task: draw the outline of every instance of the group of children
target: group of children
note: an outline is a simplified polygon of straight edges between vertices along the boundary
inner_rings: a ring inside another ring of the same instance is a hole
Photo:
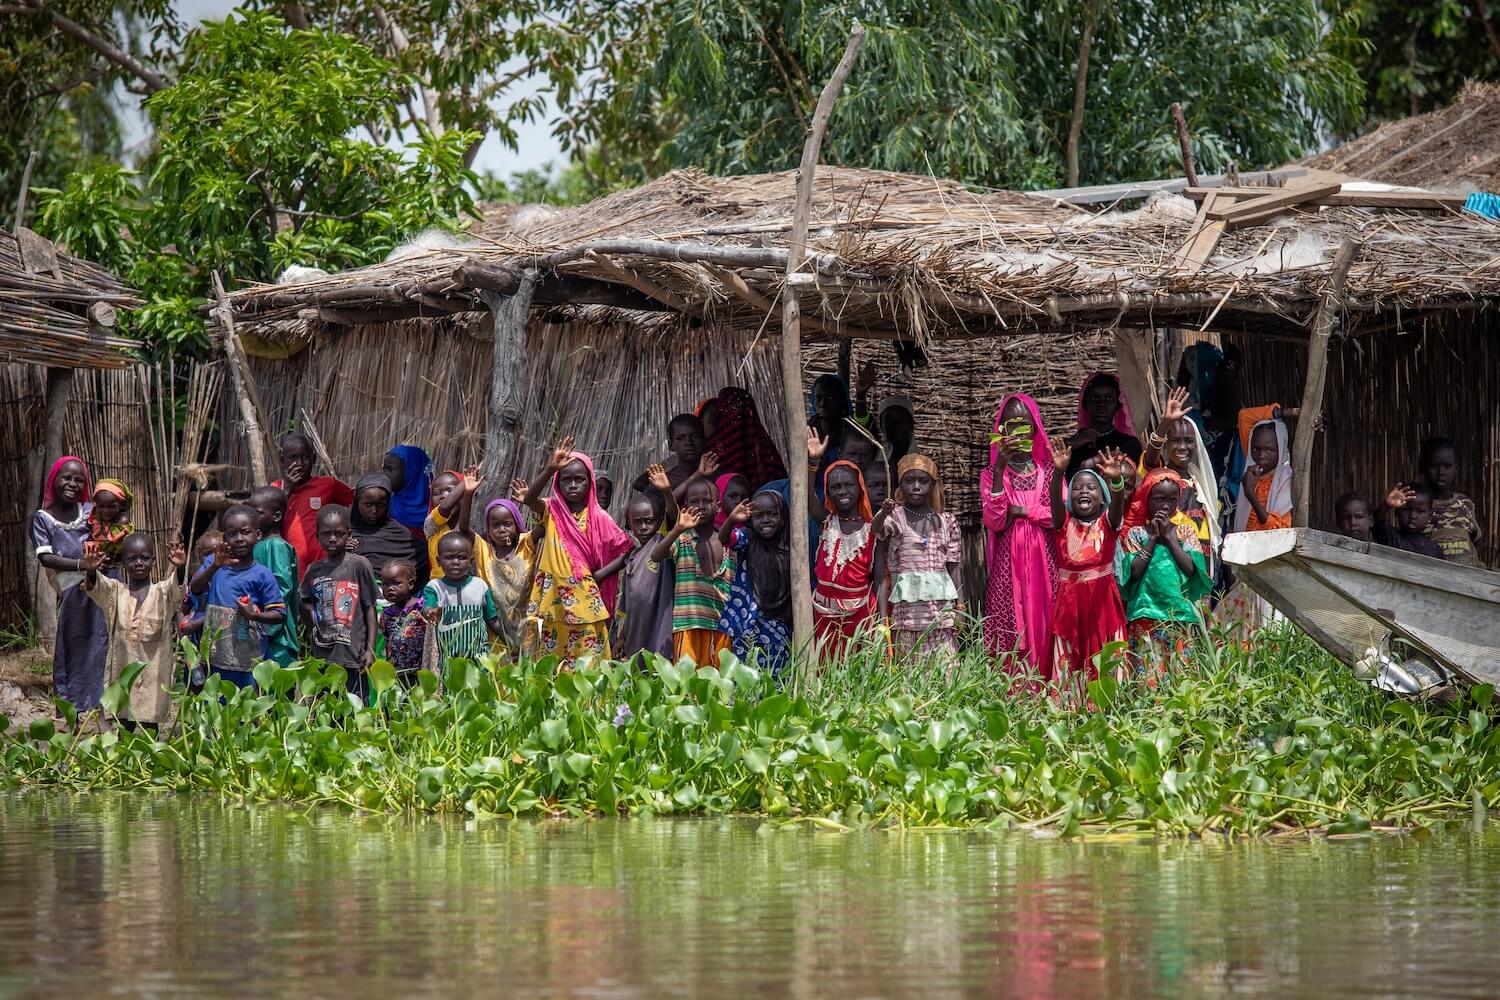
[[[135,722],[163,721],[177,635],[210,638],[209,666],[232,684],[249,686],[262,659],[288,665],[307,654],[347,668],[349,690],[365,697],[367,670],[381,656],[407,681],[454,658],[480,655],[632,658],[643,652],[715,665],[724,650],[780,673],[791,655],[793,574],[809,573],[819,657],[851,652],[952,664],[960,650],[962,539],[935,462],[920,451],[911,402],[901,396],[870,414],[863,377],[858,407],[838,376],[823,376],[813,389],[804,468],[812,502],[810,566],[790,562],[790,479],[748,393],[734,386],[668,424],[669,462],[651,466],[632,483],[621,530],[609,513],[615,483],[565,437],[532,480],[514,480],[494,497],[475,468],[434,474],[423,449],[402,445],[352,488],[315,470],[312,442],[296,433],[281,442],[282,478],[219,514],[217,527],[199,538],[185,594],[173,575],[153,583],[154,547],[130,526],[131,491],[113,479],[91,486],[83,460],[68,455],[53,465],[32,531],[38,559],[54,575],[62,597],[56,658],[58,693],[83,709],[97,705],[104,682],[131,661],[147,663],[129,711]],[[1154,677],[1185,645],[1184,625],[1213,612],[1255,624],[1269,612],[1254,594],[1233,583],[1217,558],[1223,533],[1290,526],[1292,491],[1287,423],[1297,411],[1274,406],[1238,410],[1231,445],[1211,451],[1189,385],[1171,392],[1161,420],[1142,446],[1115,376],[1096,372],[1079,392],[1078,431],[1065,440],[1050,439],[1035,400],[1013,393],[1000,403],[980,484],[988,578],[981,618],[985,650],[1024,687],[1081,696],[1107,646],[1122,642],[1130,653],[1121,666]],[[1420,479],[1393,487],[1378,508],[1353,493],[1337,499],[1338,525],[1347,536],[1475,565],[1478,526],[1472,501],[1453,490],[1457,461],[1451,440],[1432,439],[1422,449]],[[169,553],[173,568],[187,563],[179,545]]]

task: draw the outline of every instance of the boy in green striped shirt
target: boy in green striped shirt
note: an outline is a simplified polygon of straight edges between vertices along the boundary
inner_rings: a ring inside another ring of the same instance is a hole
[[[699,667],[717,666],[719,652],[730,647],[730,638],[717,629],[726,601],[734,567],[733,556],[725,549],[713,527],[713,513],[718,503],[715,487],[708,480],[700,479],[689,484],[684,495],[684,507],[673,529],[657,542],[651,559],[661,562],[670,558],[674,567],[674,584],[672,622],[674,659],[691,659]]]

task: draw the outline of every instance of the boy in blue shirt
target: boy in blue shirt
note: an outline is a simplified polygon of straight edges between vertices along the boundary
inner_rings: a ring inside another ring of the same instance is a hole
[[[223,537],[211,561],[195,574],[189,588],[193,594],[207,594],[203,624],[204,634],[213,639],[209,668],[240,688],[254,685],[252,669],[269,655],[265,626],[281,626],[287,619],[285,604],[272,571],[254,561],[253,550],[260,533],[260,519],[255,507],[238,504],[224,512],[220,520]]]

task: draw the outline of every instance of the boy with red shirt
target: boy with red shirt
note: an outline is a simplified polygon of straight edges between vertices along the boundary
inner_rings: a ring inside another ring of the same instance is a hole
[[[281,439],[280,458],[284,478],[271,484],[283,490],[287,495],[286,512],[281,524],[281,533],[296,551],[299,580],[312,564],[328,557],[316,536],[316,523],[319,510],[328,505],[351,506],[354,499],[353,491],[348,485],[331,476],[312,477],[315,455],[310,439],[302,433],[292,433]]]

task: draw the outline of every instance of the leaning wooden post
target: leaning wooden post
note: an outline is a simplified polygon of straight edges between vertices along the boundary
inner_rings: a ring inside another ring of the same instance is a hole
[[[1357,252],[1357,245],[1351,237],[1345,237],[1334,258],[1330,283],[1322,296],[1312,324],[1309,337],[1307,370],[1292,450],[1293,524],[1297,527],[1307,527],[1309,522],[1311,464],[1315,437],[1323,408],[1329,343],[1334,327],[1339,323],[1343,289],[1349,268]]]
[[[527,321],[537,282],[537,272],[529,269],[522,273],[515,292],[509,296],[490,291],[481,292],[493,319],[492,365],[489,399],[489,423],[481,469],[484,480],[478,499],[487,502],[495,496],[505,496],[507,483],[516,475],[515,463],[519,460],[519,440],[523,394],[519,374],[525,354]],[[475,503],[475,511],[483,511],[483,503]]]
[[[786,286],[783,293],[781,360],[786,418],[786,457],[790,473],[791,505],[791,544],[793,628],[794,649],[808,651],[814,633],[810,578],[806,570],[810,560],[808,525],[809,507],[807,480],[803,466],[807,446],[803,399],[800,324],[800,281],[809,276],[799,273],[806,251],[815,167],[832,108],[851,69],[864,37],[864,29],[856,23],[840,62],[820,95],[805,143],[798,173],[794,212],[786,265]]]
[[[232,307],[228,303],[221,277],[216,270],[212,277],[217,303],[212,311],[220,326],[226,358],[249,452],[252,475],[257,486],[271,482],[270,466],[267,459],[266,440],[257,407],[252,398],[252,387],[247,363],[235,331]]]
[[[1185,176],[1190,186],[1197,187],[1199,183],[1191,147],[1190,135],[1184,113],[1180,103],[1174,101],[1170,107],[1170,112],[1173,119],[1177,134],[1184,166]]]

